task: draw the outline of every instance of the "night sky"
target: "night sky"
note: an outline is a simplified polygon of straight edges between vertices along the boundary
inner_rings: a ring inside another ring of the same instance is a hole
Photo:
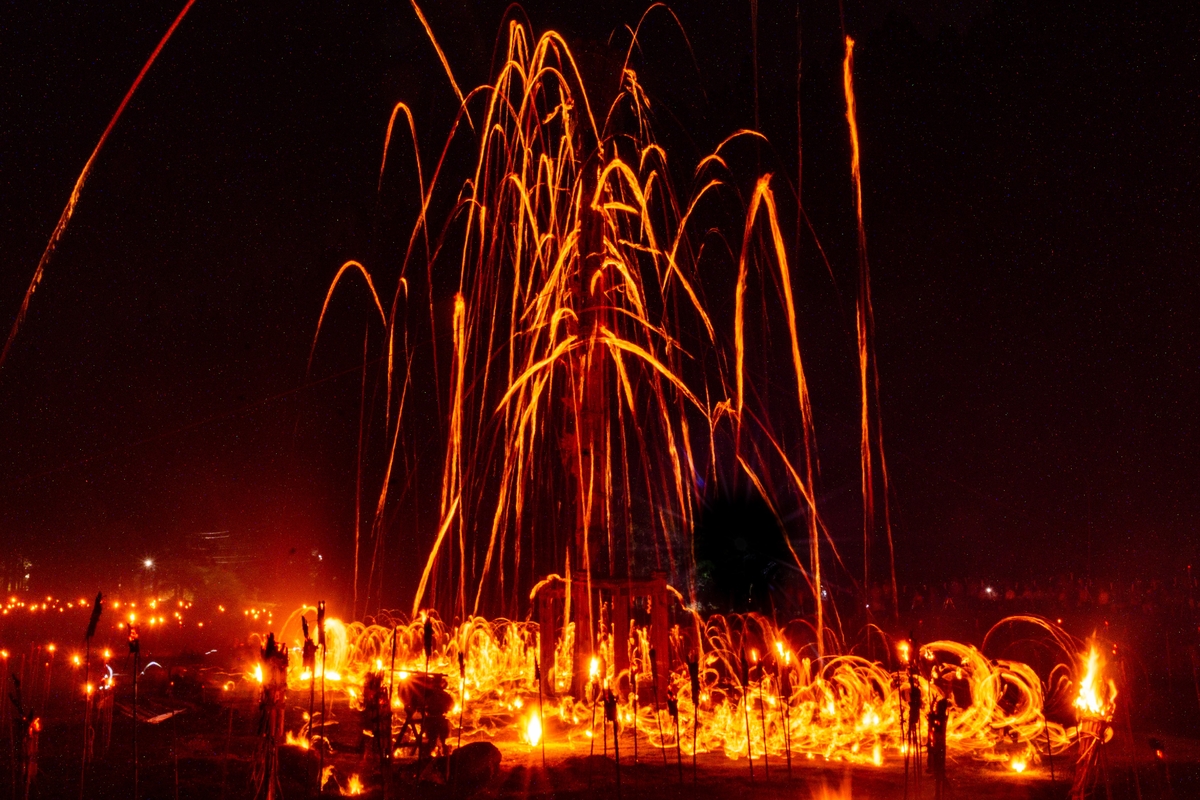
[[[904,4],[847,4],[843,25],[855,39],[866,227],[875,298],[883,413],[902,580],[968,574],[1014,576],[1072,571],[1120,577],[1177,571],[1196,554],[1200,382],[1197,375],[1200,140],[1200,10],[1194,4],[1094,3],[1084,11],[1011,1],[914,11]],[[354,517],[355,461],[365,294],[352,288],[337,297],[309,377],[305,363],[326,288],[343,259],[356,258],[386,274],[409,227],[400,187],[375,194],[387,114],[398,99],[413,106],[428,163],[444,138],[456,106],[447,81],[409,3],[198,3],[147,77],[105,148],[0,379],[0,542],[35,562],[36,586],[67,589],[123,571],[204,531],[230,531],[278,582],[320,553],[321,580],[344,583]],[[822,502],[839,538],[856,540],[858,408],[854,343],[854,222],[840,69],[842,25],[836,3],[805,3],[798,27],[795,3],[758,3],[760,124],[772,143],[762,157],[783,195],[797,178],[797,28],[802,39],[803,202],[834,268],[833,281],[807,239],[796,272],[822,461]],[[179,4],[77,2],[6,3],[0,15],[0,318],[6,332],[78,172],[141,65],[179,9]],[[733,130],[754,125],[750,4],[709,0],[674,4],[697,61],[665,14],[646,24],[637,74],[659,110],[660,136],[685,170]],[[623,49],[642,3],[526,3],[533,26],[563,31],[594,76]],[[462,86],[482,84],[505,3],[452,0],[423,6]],[[408,532],[395,518],[396,600],[409,598],[431,531]],[[436,503],[439,450],[427,449],[413,491]],[[437,424],[432,387],[419,387],[415,424]]]

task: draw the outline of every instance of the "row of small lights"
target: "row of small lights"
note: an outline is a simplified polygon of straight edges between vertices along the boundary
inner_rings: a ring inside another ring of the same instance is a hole
[[[76,602],[64,602],[49,595],[42,601],[29,602],[10,595],[7,602],[0,609],[0,615],[8,615],[12,612],[21,609],[27,609],[31,613],[42,611],[57,611],[61,613],[76,609],[90,611],[91,607],[86,599],[81,598]],[[136,610],[138,604],[133,601],[122,604],[121,600],[105,600],[107,607],[112,610],[120,610],[124,604],[129,610],[129,625],[137,622]],[[273,612],[265,608],[250,607],[244,610],[244,616],[257,621],[265,615],[267,622],[273,622]],[[172,616],[182,627],[184,618],[181,612],[192,608],[194,604],[189,601],[177,600],[178,610],[172,611]],[[149,625],[166,624],[167,618],[163,615],[150,615],[143,620]],[[145,604],[150,610],[158,611],[160,604],[165,607],[169,605],[153,598]],[[225,605],[217,605],[217,613],[226,613]],[[118,627],[123,629],[127,623],[120,623]],[[204,627],[204,622],[198,622],[197,627]]]
[[[91,604],[82,597],[77,601],[63,603],[58,597],[47,595],[46,600],[31,602],[19,599],[13,594],[0,609],[0,614],[7,614],[21,608],[28,608],[33,613],[43,610],[55,610],[60,613],[65,613],[67,609],[91,610]],[[265,615],[268,621],[274,620],[275,612],[267,608],[251,608],[242,609],[242,614],[256,620]],[[157,610],[160,605],[167,607],[168,603],[155,599],[145,603],[151,610]],[[123,606],[120,600],[106,600],[103,601],[109,609],[118,610]],[[178,600],[175,604],[182,610],[191,609],[194,602]],[[133,609],[138,607],[137,602],[131,601],[124,603],[126,607]],[[227,608],[218,603],[217,612],[223,614]],[[182,614],[177,610],[173,614],[176,619],[182,619]],[[164,621],[161,615],[158,621]]]

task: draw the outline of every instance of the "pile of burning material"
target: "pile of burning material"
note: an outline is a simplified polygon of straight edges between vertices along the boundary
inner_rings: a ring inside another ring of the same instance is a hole
[[[1113,681],[1104,677],[1104,660],[1093,643],[1085,660],[1085,670],[1074,705],[1078,715],[1075,737],[1078,751],[1071,797],[1080,799],[1088,797],[1101,780],[1107,781],[1107,765],[1103,748],[1112,739],[1114,732],[1111,724],[1115,710],[1116,687]]]

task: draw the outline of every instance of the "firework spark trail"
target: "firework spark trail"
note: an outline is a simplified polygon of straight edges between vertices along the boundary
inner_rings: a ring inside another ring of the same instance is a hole
[[[891,527],[888,478],[883,446],[882,421],[879,405],[879,384],[878,365],[874,347],[874,322],[863,213],[860,148],[853,80],[853,60],[854,40],[846,35],[843,65],[843,84],[851,149],[851,172],[855,195],[858,266],[858,298],[856,306],[856,330],[858,349],[861,404],[861,442],[864,549],[863,593],[869,591],[870,543],[876,528],[874,472],[872,458],[872,446],[878,449],[883,498],[884,523],[888,543],[893,612],[898,614],[893,536]],[[871,433],[872,424],[871,401],[874,397],[874,445]]]
[[[656,561],[673,575],[688,576],[694,570],[691,539],[704,474],[714,486],[724,471],[719,450],[731,434],[734,466],[764,497],[779,520],[792,515],[772,489],[779,478],[801,497],[809,548],[806,565],[787,536],[787,543],[815,598],[818,649],[824,651],[826,625],[820,533],[840,560],[819,516],[814,493],[815,443],[811,406],[801,354],[790,267],[768,174],[757,181],[744,219],[731,352],[703,299],[700,264],[706,249],[690,226],[710,197],[735,194],[728,179],[709,170],[730,174],[725,151],[742,139],[763,140],[760,133],[738,129],[693,170],[699,190],[682,203],[668,179],[667,153],[653,141],[647,100],[627,59],[619,95],[598,128],[579,70],[566,43],[552,31],[537,38],[515,21],[509,23],[507,53],[493,83],[467,93],[430,181],[424,180],[411,111],[398,103],[389,117],[378,181],[382,186],[396,117],[403,112],[411,129],[420,200],[390,310],[385,310],[368,269],[347,261],[329,287],[312,345],[314,351],[330,300],[347,271],[361,272],[387,338],[387,431],[393,435],[371,531],[381,536],[414,359],[408,347],[408,272],[420,237],[426,237],[425,282],[434,343],[438,337],[432,282],[450,258],[459,263],[451,333],[453,342],[438,531],[426,560],[413,610],[438,594],[440,582],[456,588],[452,602],[461,617],[504,599],[508,577],[515,612],[522,578],[564,569],[589,584],[597,570],[616,576],[632,573],[635,536],[645,536]],[[787,329],[803,446],[793,455],[751,398],[745,354],[751,346],[743,320],[751,266],[759,276],[775,271]],[[436,241],[429,242],[429,211],[461,119],[470,103],[483,104],[476,160]],[[575,494],[580,538],[575,547],[554,532],[553,493]],[[405,367],[404,390],[394,402],[398,338]],[[568,479],[541,480],[556,461],[566,465]],[[742,433],[752,417],[754,433]]]
[[[72,217],[87,179],[96,159],[123,112],[145,76],[177,28],[194,4],[195,0],[188,0],[167,30],[127,91],[113,116],[106,127],[78,177],[68,200],[35,270],[3,349],[0,353],[0,369],[4,365],[20,328],[27,314],[32,297],[42,280],[47,266]]]

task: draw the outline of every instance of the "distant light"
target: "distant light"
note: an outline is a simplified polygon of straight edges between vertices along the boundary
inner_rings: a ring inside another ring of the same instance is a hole
[[[154,565],[153,558],[146,558],[143,562],[144,567],[147,569],[152,569]]]

